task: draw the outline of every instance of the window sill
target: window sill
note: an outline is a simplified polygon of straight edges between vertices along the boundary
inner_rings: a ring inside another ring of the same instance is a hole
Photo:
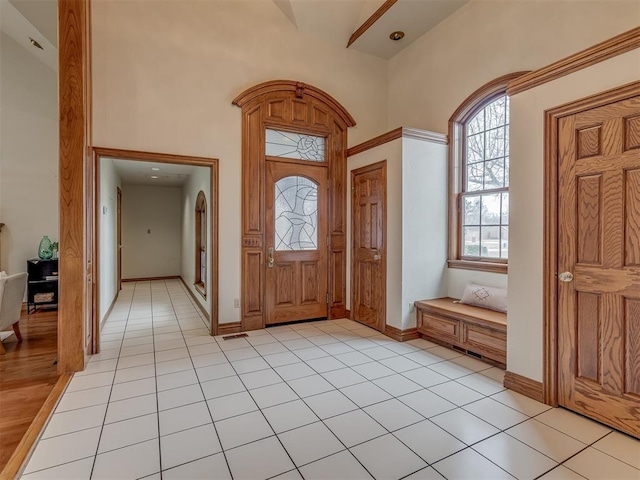
[[[506,274],[508,273],[508,263],[495,263],[484,261],[462,260],[448,260],[448,267],[450,268],[470,270]]]
[[[206,299],[206,292],[205,285],[202,283],[195,283],[194,286],[197,292],[205,299]]]

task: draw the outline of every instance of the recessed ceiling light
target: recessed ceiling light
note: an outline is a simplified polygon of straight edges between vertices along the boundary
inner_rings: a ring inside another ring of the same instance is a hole
[[[30,37],[29,36],[30,43],[35,47],[39,49],[43,50],[43,47],[37,41]]]
[[[405,33],[401,31],[393,31],[389,36],[390,39],[394,41],[398,41],[405,37]]]
[[[160,171],[160,168],[156,167],[152,167],[151,170],[154,171]]]
[[[159,177],[155,175],[153,175],[149,178],[154,179],[158,179]]]

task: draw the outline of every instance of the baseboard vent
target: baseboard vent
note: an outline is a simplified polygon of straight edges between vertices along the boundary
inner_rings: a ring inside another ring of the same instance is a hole
[[[240,333],[236,334],[233,334],[225,336],[222,337],[223,340],[230,340],[239,338],[248,337],[248,334],[246,333]]]

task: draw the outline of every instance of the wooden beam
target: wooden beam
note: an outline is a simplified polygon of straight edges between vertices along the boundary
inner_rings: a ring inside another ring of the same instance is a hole
[[[347,44],[347,48],[350,46],[361,36],[378,20],[399,0],[387,0],[351,35]]]

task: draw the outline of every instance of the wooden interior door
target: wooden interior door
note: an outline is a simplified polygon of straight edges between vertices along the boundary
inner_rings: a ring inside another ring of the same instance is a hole
[[[268,161],[266,180],[266,303],[267,309],[266,324],[274,324],[307,319],[326,318],[328,314],[327,218],[328,170],[325,166],[312,166],[291,162]]]
[[[382,331],[386,321],[386,160],[375,164],[352,171],[352,199],[351,203],[352,215],[352,296],[351,303],[352,319]]]
[[[561,118],[558,125],[558,273],[558,398],[559,404],[640,438],[640,96]]]

